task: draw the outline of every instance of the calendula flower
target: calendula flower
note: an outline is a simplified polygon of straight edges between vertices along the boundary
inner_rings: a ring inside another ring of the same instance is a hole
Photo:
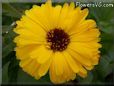
[[[17,59],[21,60],[20,61],[20,67],[26,72],[37,79],[38,79],[47,74],[49,70],[50,80],[54,83],[63,83],[67,81],[74,80],[76,77],[78,75],[84,78],[85,77],[87,76],[87,70],[91,70],[94,66],[98,64],[99,59],[100,55],[100,51],[98,50],[101,46],[98,42],[100,41],[99,37],[100,33],[95,21],[91,19],[86,19],[86,18],[88,14],[88,9],[83,9],[82,11],[80,7],[75,8],[75,4],[72,2],[69,6],[66,2],[63,6],[60,5],[52,6],[52,2],[48,1],[46,3],[41,5],[41,6],[34,5],[30,10],[26,10],[25,13],[20,20],[16,22],[17,24],[16,28],[13,30],[19,35],[13,40],[16,44],[16,48],[15,48]]]

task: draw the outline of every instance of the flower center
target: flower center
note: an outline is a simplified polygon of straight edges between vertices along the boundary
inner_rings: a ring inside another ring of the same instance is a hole
[[[47,34],[47,42],[51,43],[50,44],[50,48],[55,52],[56,51],[62,51],[66,49],[68,44],[69,44],[70,41],[69,36],[68,34],[64,32],[64,30],[56,28],[52,30],[50,30]]]

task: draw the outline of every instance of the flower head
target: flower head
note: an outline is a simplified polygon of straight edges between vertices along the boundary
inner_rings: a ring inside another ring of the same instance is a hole
[[[74,3],[70,3],[70,5],[69,6],[66,2],[63,6],[63,7],[59,5],[53,6],[52,5],[50,1],[45,2],[47,3],[41,5],[41,6],[34,5],[30,10],[26,10],[25,13],[20,20],[16,22],[17,24],[16,28],[13,30],[19,35],[13,40],[16,44],[16,48],[15,48],[17,59],[21,60],[20,61],[20,65],[25,72],[26,72],[37,79],[38,79],[45,75],[49,71],[50,78],[53,83],[63,83],[67,81],[72,80],[76,78],[76,74],[82,77],[86,77],[87,75],[87,70],[89,70],[93,69],[94,65],[97,65],[99,60],[100,54],[99,56],[100,51],[98,50],[101,46],[98,42],[100,41],[99,37],[100,33],[95,21],[91,19],[86,19],[86,18],[88,14],[88,9],[83,9],[82,11],[80,7],[75,7]]]

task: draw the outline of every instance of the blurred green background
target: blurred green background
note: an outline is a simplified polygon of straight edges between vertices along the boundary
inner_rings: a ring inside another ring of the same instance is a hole
[[[52,84],[50,81],[49,76],[48,74],[39,80],[35,80],[35,79],[24,72],[22,70],[19,66],[18,64],[19,62],[16,58],[14,50],[15,45],[12,40],[15,36],[15,33],[12,31],[15,26],[15,21],[20,19],[21,15],[23,15],[25,10],[31,8],[33,4],[38,4],[36,3],[2,3],[2,43],[3,46],[2,51],[2,69],[3,67],[2,74],[2,84]],[[114,72],[114,7],[106,7],[108,8],[100,7],[91,7],[89,8],[90,12],[87,18],[90,18],[96,20],[97,24],[100,29],[101,33],[101,43],[103,47],[99,50],[101,50],[101,56],[100,60],[99,65],[95,66],[95,67],[92,71],[88,71],[88,76],[84,79],[78,76],[74,81],[70,81],[69,83],[74,84],[78,83],[79,84],[112,84],[114,81],[113,82]],[[64,3],[60,3],[61,5]],[[56,4],[55,2],[54,5]]]

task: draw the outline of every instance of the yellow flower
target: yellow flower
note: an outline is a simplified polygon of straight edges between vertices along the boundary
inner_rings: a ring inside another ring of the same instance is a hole
[[[28,10],[25,11],[25,13],[20,20],[16,22],[17,24],[16,28],[13,30],[19,35],[13,40],[16,44],[16,48],[15,48],[17,59],[21,60],[20,61],[20,65],[25,72],[26,72],[37,79],[38,79],[45,75],[49,70],[50,80],[54,83],[62,83],[75,79],[77,75],[81,76],[83,78],[87,76],[87,70],[91,70],[94,66],[98,64],[99,59],[100,55],[100,51],[98,50],[101,46],[98,42],[100,41],[99,37],[100,33],[95,21],[91,19],[86,19],[86,18],[88,14],[88,9],[83,9],[82,11],[80,7],[75,8],[75,4],[72,2],[69,6],[66,2],[63,6],[63,7],[59,5],[53,6],[52,5],[50,1],[45,2],[47,3],[41,5],[41,6],[34,5],[32,9]]]

